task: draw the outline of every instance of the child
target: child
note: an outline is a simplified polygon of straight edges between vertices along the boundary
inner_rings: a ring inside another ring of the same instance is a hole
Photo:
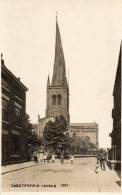
[[[33,154],[34,159],[34,163],[38,162],[37,161],[37,154],[35,150],[34,152],[34,156]]]
[[[98,170],[100,167],[100,165],[97,161],[96,165],[95,172],[96,173],[98,174]]]
[[[52,160],[53,164],[55,160],[55,155],[53,153],[52,155]]]
[[[64,156],[62,152],[61,154],[61,158],[60,156],[61,160],[61,164],[65,163],[64,162]]]
[[[74,157],[75,156],[71,155],[71,164],[75,163],[74,162]]]
[[[36,163],[40,162],[39,161],[39,152],[37,152],[36,155]]]

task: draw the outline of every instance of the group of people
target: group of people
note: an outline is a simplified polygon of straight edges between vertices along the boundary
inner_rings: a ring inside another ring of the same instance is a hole
[[[48,163],[50,159],[51,161],[52,159],[53,164],[55,160],[55,154],[51,154],[48,152],[42,152],[34,151],[33,157],[34,159],[34,163],[45,162],[47,161]]]
[[[56,156],[53,152],[52,154],[49,152],[44,152],[40,151],[42,152],[36,151],[35,150],[33,155],[34,163],[35,163],[50,162],[50,159],[53,164],[55,162],[55,158]],[[62,152],[60,155],[60,161],[62,165],[64,162],[64,155]],[[74,162],[74,156],[72,155],[70,156],[71,164],[75,163]]]

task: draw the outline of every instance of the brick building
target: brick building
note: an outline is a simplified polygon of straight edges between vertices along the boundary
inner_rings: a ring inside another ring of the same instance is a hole
[[[20,80],[20,78],[18,78],[5,66],[4,61],[2,58],[2,53],[1,56],[1,78],[2,104],[2,162],[3,164],[8,162],[11,161],[24,158],[25,154],[25,137],[26,131],[25,131],[26,101],[26,93],[28,89],[26,87]]]
[[[121,50],[122,44],[121,44],[119,56],[117,70],[115,80],[113,92],[113,99],[114,105],[112,111],[113,125],[113,129],[111,133],[110,132],[111,140],[111,150],[109,152],[109,160],[108,162],[112,168],[119,169],[121,168]]]

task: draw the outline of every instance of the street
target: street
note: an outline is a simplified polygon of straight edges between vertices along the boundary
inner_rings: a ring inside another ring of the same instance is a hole
[[[40,164],[36,166],[30,167],[16,171],[8,173],[2,175],[2,191],[57,191],[65,191],[93,192],[120,192],[121,188],[120,187],[120,179],[116,172],[114,170],[110,170],[106,165],[106,171],[101,171],[103,170],[98,169],[98,173],[95,173],[96,162],[96,158],[92,157],[88,158],[75,158],[74,160],[74,164],[70,164],[70,160],[65,160],[63,165],[62,165],[58,159],[55,163],[49,162],[51,163]]]

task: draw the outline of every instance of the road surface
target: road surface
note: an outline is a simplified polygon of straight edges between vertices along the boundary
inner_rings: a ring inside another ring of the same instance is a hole
[[[93,157],[89,158],[80,158],[74,159],[74,164],[70,164],[70,160],[65,160],[64,164],[61,164],[59,160],[54,163],[50,162],[51,163],[40,164],[36,166],[31,167],[16,171],[8,173],[2,175],[2,191],[36,191],[59,191],[68,192],[66,191],[73,192],[107,192],[120,192],[120,179],[116,173],[115,171],[111,170],[110,171],[108,167],[106,167],[106,171],[102,171],[99,167],[98,169],[98,173],[95,172],[96,162],[96,158]]]

